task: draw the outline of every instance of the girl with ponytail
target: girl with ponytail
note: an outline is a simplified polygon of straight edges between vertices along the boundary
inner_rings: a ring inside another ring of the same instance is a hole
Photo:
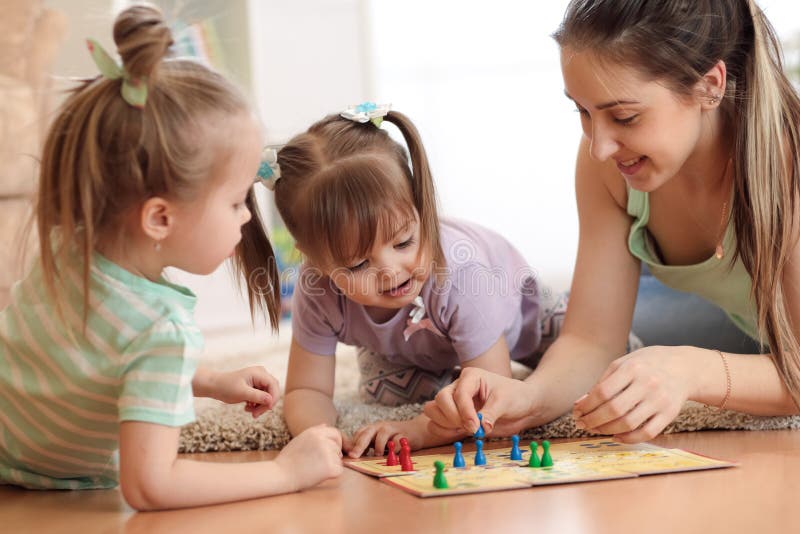
[[[536,366],[541,338],[539,299],[533,272],[521,256],[503,237],[472,223],[439,218],[433,180],[420,135],[404,114],[368,103],[319,121],[278,150],[272,171],[276,206],[305,258],[293,302],[293,336],[286,387],[285,418],[293,435],[319,423],[335,424],[337,415],[332,399],[336,342],[357,346],[361,378],[360,394],[367,400],[392,405],[429,400],[452,379],[455,367],[483,369],[511,377],[510,359]],[[344,436],[344,448],[353,458],[362,455],[372,443],[377,454],[382,454],[387,443],[406,437],[412,450],[437,445],[464,435],[461,431],[444,435],[430,434],[427,416],[421,415],[409,421],[382,421],[359,429],[352,439]],[[391,138],[382,124],[390,123],[399,130],[408,150]]]
[[[543,357],[538,369],[523,383],[469,370],[425,411],[443,429],[476,428],[476,405],[496,435],[542,424],[571,409],[578,427],[634,443],[658,435],[688,400],[759,415],[797,414],[800,400],[800,144],[800,99],[782,69],[780,45],[766,17],[753,0],[571,0],[555,38],[560,47],[565,91],[578,110],[584,134],[579,148],[576,183],[580,223],[580,242],[570,301],[562,334]],[[738,328],[756,342],[750,355],[690,346],[650,346],[622,357],[625,335],[631,323],[642,261],[666,286],[700,295],[720,307]]]
[[[197,274],[208,274],[231,256],[246,280],[252,313],[262,310],[276,326],[278,305],[277,272],[270,244],[255,209],[253,188],[261,152],[261,130],[241,93],[220,75],[192,61],[164,58],[173,40],[159,10],[144,4],[124,10],[114,24],[114,37],[122,62],[121,66],[94,41],[87,43],[101,75],[85,81],[66,101],[49,131],[42,158],[37,213],[41,258],[28,277],[13,288],[11,303],[0,315],[0,483],[39,489],[87,489],[119,486],[131,507],[142,510],[188,507],[297,491],[341,472],[339,433],[320,427],[299,436],[272,461],[237,465],[198,462],[177,458],[180,426],[194,420],[193,395],[211,397],[230,403],[241,403],[255,418],[273,407],[281,392],[276,379],[260,366],[225,373],[196,366],[203,339],[192,316],[196,298],[189,290],[166,281],[161,273],[169,265]],[[259,288],[253,275],[264,272],[268,281]]]

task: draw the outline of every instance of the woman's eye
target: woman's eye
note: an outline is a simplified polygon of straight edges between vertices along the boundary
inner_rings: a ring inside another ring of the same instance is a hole
[[[628,117],[622,118],[616,118],[614,119],[618,124],[627,125],[632,123],[638,116],[638,114],[635,114]]]

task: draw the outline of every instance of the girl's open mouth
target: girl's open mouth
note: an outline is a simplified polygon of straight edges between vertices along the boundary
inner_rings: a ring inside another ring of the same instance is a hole
[[[411,277],[401,284],[382,293],[394,297],[402,296],[406,295],[412,289]]]

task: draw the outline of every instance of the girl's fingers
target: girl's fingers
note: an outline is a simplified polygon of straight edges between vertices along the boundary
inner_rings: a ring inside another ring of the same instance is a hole
[[[387,445],[390,440],[396,435],[394,431],[387,427],[385,427],[378,430],[379,431],[375,434],[374,443],[374,456],[383,456]],[[399,451],[399,448],[396,443],[395,451]]]
[[[375,436],[375,428],[372,426],[362,428],[358,431],[353,439],[353,444],[349,452],[349,456],[352,458],[357,458],[361,456]]]

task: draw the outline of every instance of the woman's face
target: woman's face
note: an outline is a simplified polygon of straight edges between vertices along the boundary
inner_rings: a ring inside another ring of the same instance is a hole
[[[653,191],[677,174],[691,161],[699,146],[710,134],[699,99],[678,95],[660,83],[645,80],[635,69],[603,60],[590,51],[577,52],[566,46],[560,54],[566,95],[575,103],[580,115],[583,132],[589,142],[591,157],[603,163],[611,158],[630,187],[643,191]]]

